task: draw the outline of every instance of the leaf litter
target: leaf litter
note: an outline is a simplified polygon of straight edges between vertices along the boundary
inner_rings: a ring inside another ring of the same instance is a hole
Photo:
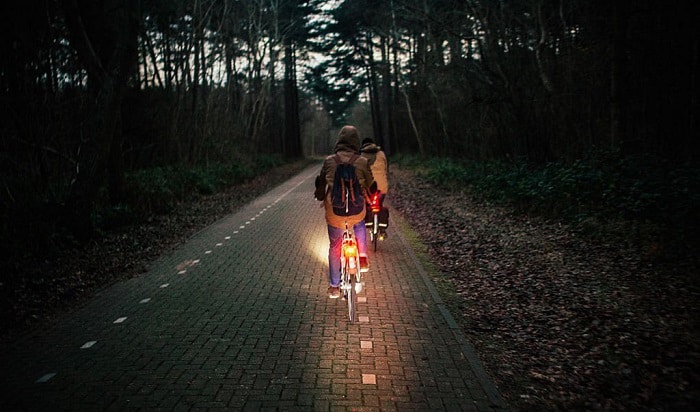
[[[587,238],[566,225],[514,213],[506,208],[473,200],[465,193],[438,189],[404,169],[392,165],[390,203],[408,220],[428,249],[431,261],[438,267],[440,280],[448,283],[453,292],[446,299],[465,334],[475,346],[482,361],[514,411],[584,410],[675,411],[695,410],[700,401],[698,378],[699,364],[697,259],[693,255],[682,261],[652,261],[643,251],[614,242]]]

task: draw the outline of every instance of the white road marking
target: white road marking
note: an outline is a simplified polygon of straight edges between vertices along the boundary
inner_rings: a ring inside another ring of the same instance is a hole
[[[376,383],[376,375],[374,374],[362,374],[362,383],[365,384],[375,385]]]
[[[45,383],[56,375],[56,373],[48,373],[37,379],[36,383]]]

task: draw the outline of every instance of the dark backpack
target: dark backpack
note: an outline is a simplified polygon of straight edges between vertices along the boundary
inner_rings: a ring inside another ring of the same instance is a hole
[[[331,195],[331,201],[334,214],[340,216],[349,216],[356,215],[362,212],[365,201],[359,181],[356,174],[356,170],[353,164],[360,155],[354,154],[348,162],[342,162],[337,154],[332,157],[336,163],[335,175]]]

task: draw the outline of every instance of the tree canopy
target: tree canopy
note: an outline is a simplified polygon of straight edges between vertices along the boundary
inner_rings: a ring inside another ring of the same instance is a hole
[[[371,123],[358,125],[365,135],[374,136],[388,153],[412,153],[468,159],[524,159],[538,163],[553,161],[571,162],[587,156],[593,149],[614,150],[627,154],[650,154],[674,161],[697,161],[699,44],[696,2],[682,1],[669,5],[651,1],[459,0],[173,0],[36,0],[4,3],[0,71],[2,187],[2,216],[34,204],[56,204],[75,215],[73,221],[85,220],[97,202],[118,204],[125,199],[124,177],[130,170],[175,164],[194,165],[245,159],[258,154],[275,153],[289,157],[326,153],[339,125],[364,110]]]
[[[332,22],[319,29],[318,50],[327,54],[331,60],[310,74],[318,80],[315,91],[336,102],[340,93],[348,99],[364,96],[371,105],[374,134],[393,150],[482,159],[505,157],[544,161],[569,161],[585,156],[593,147],[633,153],[653,153],[682,160],[696,159],[697,114],[698,38],[694,22],[698,15],[698,5],[688,1],[668,5],[655,2],[554,1],[532,0],[517,1],[395,0],[382,2],[346,1],[328,13]]]

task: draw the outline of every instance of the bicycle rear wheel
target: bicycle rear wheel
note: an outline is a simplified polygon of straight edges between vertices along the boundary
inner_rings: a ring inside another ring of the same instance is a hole
[[[373,234],[372,238],[374,250],[375,253],[377,251],[378,237],[378,214],[374,212],[372,232]]]
[[[356,319],[357,296],[356,289],[356,277],[354,274],[350,274],[349,288],[347,291],[347,297],[349,316],[350,323],[354,323]]]

